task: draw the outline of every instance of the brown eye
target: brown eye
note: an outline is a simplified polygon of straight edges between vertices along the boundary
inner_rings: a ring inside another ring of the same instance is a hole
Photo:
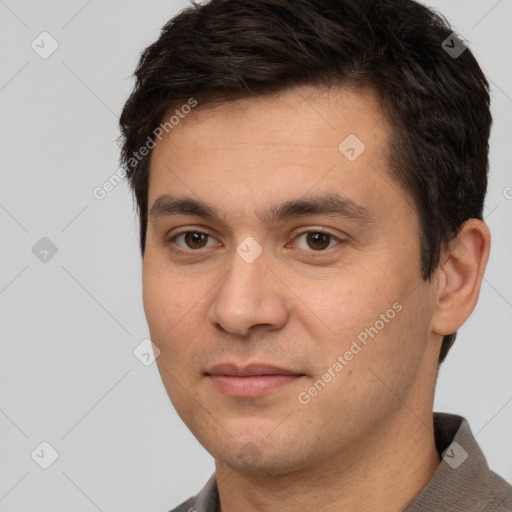
[[[307,239],[308,243],[311,248],[316,250],[320,250],[324,249],[329,246],[330,239],[330,235],[326,235],[325,233],[308,233]]]
[[[206,244],[208,240],[208,235],[203,233],[195,232],[188,232],[183,234],[185,242],[188,247],[192,249],[198,249],[203,248]]]
[[[166,245],[175,245],[183,250],[199,250],[215,244],[215,240],[210,234],[197,231],[184,231],[173,236],[166,241]]]
[[[327,250],[341,244],[342,240],[333,234],[319,230],[312,230],[310,231],[305,231],[297,235],[293,243],[294,246],[300,249],[310,252],[327,252]]]

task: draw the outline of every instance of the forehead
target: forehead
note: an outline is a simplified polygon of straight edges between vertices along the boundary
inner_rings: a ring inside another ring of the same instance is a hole
[[[302,86],[277,93],[214,104],[199,105],[191,109],[185,101],[182,106],[176,104],[163,116],[162,124],[172,119],[172,125],[162,133],[163,139],[157,142],[156,155],[162,151],[162,147],[172,143],[176,139],[185,140],[190,133],[199,147],[203,137],[221,146],[232,142],[250,145],[259,143],[273,145],[280,143],[291,145],[291,139],[296,141],[296,146],[306,142],[318,148],[343,139],[345,135],[359,131],[363,137],[368,132],[374,132],[372,136],[387,131],[386,125],[377,93],[370,89],[355,90],[341,87],[321,88],[310,86]]]
[[[353,197],[356,202],[370,204],[376,188],[383,190],[383,181],[390,183],[387,164],[389,129],[384,120],[377,96],[370,91],[356,91],[340,88],[322,89],[303,87],[275,95],[234,101],[207,108],[199,108],[186,115],[158,142],[151,156],[150,169],[149,208],[161,194],[167,193],[192,195],[204,201],[216,199],[218,206],[228,208],[235,203],[255,206],[255,202],[274,204],[302,197],[312,192],[323,194],[333,192]],[[393,188],[406,196],[396,183]]]

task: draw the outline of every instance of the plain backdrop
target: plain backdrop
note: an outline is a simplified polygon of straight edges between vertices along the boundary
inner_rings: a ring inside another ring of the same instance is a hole
[[[0,0],[0,135],[1,157],[0,209],[1,242],[0,291],[0,511],[7,512],[167,511],[199,490],[214,470],[213,461],[178,418],[165,392],[155,364],[145,367],[133,352],[148,335],[141,299],[141,261],[138,249],[138,227],[130,193],[125,183],[118,184],[100,201],[92,193],[118,171],[118,117],[133,85],[132,76],[141,51],[158,37],[161,27],[188,3],[180,0],[120,1],[42,1]],[[441,371],[434,410],[465,415],[493,470],[512,482],[512,270],[512,174],[510,168],[512,121],[512,76],[510,56],[512,48],[512,0],[441,1],[427,2],[441,11],[469,43],[491,83],[494,123],[491,141],[491,174],[485,212],[493,237],[491,256],[477,308],[461,332]],[[46,470],[40,467],[58,457]]]

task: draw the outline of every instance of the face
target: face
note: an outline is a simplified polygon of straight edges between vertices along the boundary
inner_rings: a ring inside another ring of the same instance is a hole
[[[278,473],[311,466],[348,450],[398,414],[406,401],[413,402],[424,371],[435,293],[420,277],[419,222],[409,197],[390,176],[387,162],[389,130],[382,118],[378,100],[370,93],[302,88],[271,97],[244,100],[192,112],[155,146],[150,162],[149,215],[143,271],[144,305],[152,340],[161,351],[157,364],[170,399],[192,433],[217,460],[229,466]]]

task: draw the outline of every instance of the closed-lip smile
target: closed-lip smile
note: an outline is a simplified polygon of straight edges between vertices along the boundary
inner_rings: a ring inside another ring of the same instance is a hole
[[[206,376],[211,380],[215,388],[225,394],[233,397],[244,398],[252,398],[262,396],[270,393],[300,379],[304,374],[296,371],[279,367],[274,365],[255,363],[244,366],[240,366],[233,363],[223,363],[212,366],[206,373]]]

